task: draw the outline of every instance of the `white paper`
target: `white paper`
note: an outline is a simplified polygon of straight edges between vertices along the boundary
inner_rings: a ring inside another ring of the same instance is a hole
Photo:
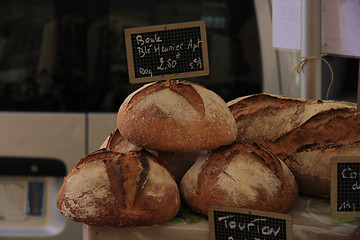
[[[291,49],[300,50],[301,38],[300,32],[301,26],[300,19],[301,7],[300,0],[273,0],[272,16],[273,26],[273,47],[278,48]]]
[[[322,48],[322,53],[327,54],[332,54],[356,57],[360,57],[360,0],[322,0],[322,40],[321,44]],[[301,0],[273,0],[273,47],[278,48],[282,48],[296,50],[300,50],[301,42]]]
[[[345,55],[348,56],[355,56],[360,57],[360,0],[322,0],[322,53]]]
[[[6,180],[0,179],[0,217],[6,220],[12,220],[17,221],[26,219],[26,208],[28,188],[27,181],[17,180]]]

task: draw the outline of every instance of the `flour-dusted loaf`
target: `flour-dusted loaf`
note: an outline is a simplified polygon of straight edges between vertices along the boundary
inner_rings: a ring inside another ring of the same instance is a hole
[[[259,144],[267,144],[268,141],[274,141],[278,138],[307,121],[310,118],[316,114],[330,109],[347,108],[356,109],[356,104],[344,101],[322,100],[314,100],[295,98],[285,96],[263,93],[251,95],[237,98],[227,103],[228,107],[235,118],[238,126],[238,133],[236,141],[243,143],[251,143],[255,142]]]
[[[180,186],[180,191],[185,202],[193,209],[204,215],[208,215],[208,207],[212,205],[216,205],[238,207],[277,212],[287,212],[294,204],[298,194],[298,188],[294,176],[286,165],[268,150],[256,145],[234,143],[234,144],[217,149],[199,158],[182,179]]]
[[[191,152],[169,152],[146,150],[158,157],[158,160],[168,167],[169,171],[173,174],[176,182],[179,183],[186,172],[195,162],[197,158],[201,155],[208,153],[206,150],[202,150]],[[130,151],[140,151],[143,149],[131,143],[125,138],[121,134],[117,129],[112,132],[102,145],[101,148],[105,148],[110,151],[113,151],[123,153],[127,153]]]
[[[176,215],[180,206],[180,197],[178,187],[170,173],[157,161],[155,157],[144,151],[137,152],[132,151],[127,154],[113,152],[102,149],[88,155],[79,161],[65,179],[57,197],[57,208],[63,215],[72,220],[84,223],[91,226],[107,226],[119,228],[130,227],[150,226],[164,224]]]
[[[202,150],[206,149],[211,150],[231,143],[235,140],[237,133],[237,126],[235,120],[223,99],[215,93],[198,84],[181,80],[170,80],[147,84],[128,96],[119,108],[117,119],[117,126],[121,134],[130,142],[142,148],[160,151],[188,152]]]
[[[260,144],[268,148],[285,162],[296,177],[300,192],[304,193],[311,196],[321,196],[328,197],[330,192],[330,159],[334,156],[339,156],[350,155],[359,153],[357,141],[360,140],[359,132],[353,129],[359,125],[356,115],[356,104],[351,102],[328,100],[308,100],[283,96],[262,93],[238,98],[228,103],[229,108],[237,121],[238,127],[238,135],[236,141],[242,143],[255,143]],[[345,121],[345,115],[348,116]]]
[[[300,126],[287,133],[273,142],[271,149],[287,164],[294,174],[296,178],[301,192],[313,196],[317,196],[330,197],[330,162],[332,157],[339,156],[356,156],[360,155],[360,113],[353,109],[331,109],[315,115]]]
[[[104,142],[100,148],[106,148],[107,150],[121,153],[125,153],[125,154],[131,151],[140,151],[143,149],[129,142],[126,138],[122,136],[118,129],[115,129],[108,137]],[[155,152],[151,152],[155,155],[159,155]]]

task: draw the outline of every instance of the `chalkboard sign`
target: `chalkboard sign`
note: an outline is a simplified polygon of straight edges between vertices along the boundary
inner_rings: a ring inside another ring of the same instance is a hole
[[[135,83],[155,81],[209,75],[209,66],[207,49],[206,30],[204,21],[191,22],[163,25],[125,29],[125,36],[129,76],[130,83]]]
[[[246,209],[218,206],[213,206],[209,208],[209,218],[210,240],[236,240],[240,239],[245,240],[254,240],[258,239],[275,240],[293,240],[293,227],[292,218],[290,215]]]
[[[334,217],[360,217],[360,157],[349,156],[347,157],[335,157],[331,159],[331,215]]]

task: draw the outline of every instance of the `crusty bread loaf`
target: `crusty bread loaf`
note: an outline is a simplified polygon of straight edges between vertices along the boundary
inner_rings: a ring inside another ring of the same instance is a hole
[[[82,159],[77,164],[66,177],[57,197],[57,207],[61,213],[71,220],[81,222],[91,226],[107,226],[120,228],[125,227],[131,227],[150,226],[164,224],[176,215],[179,209],[180,203],[180,197],[178,187],[170,173],[157,161],[155,157],[144,151],[140,152],[136,152],[132,151],[127,154],[113,152],[102,149],[88,155]]]
[[[159,161],[165,164],[164,165],[168,167],[169,171],[173,174],[176,182],[179,183],[184,175],[190,167],[194,164],[196,160],[199,156],[207,153],[206,150],[190,152],[169,152],[146,150],[153,154],[153,155],[157,156]],[[140,151],[143,149],[136,146],[131,143],[125,138],[121,134],[117,129],[113,132],[112,132],[102,145],[101,148],[105,148],[110,151],[113,151],[123,153],[127,153],[130,151]]]
[[[343,115],[355,117],[356,113],[356,104],[351,102],[327,100],[308,100],[268,94],[261,93],[236,99],[228,103],[229,108],[237,121],[238,127],[238,135],[236,141],[242,143],[250,143],[255,142],[268,148],[284,161],[296,177],[300,192],[313,196],[329,196],[330,186],[330,159],[334,156],[340,156],[358,154],[358,144],[356,141],[360,140],[356,132],[350,134],[349,131],[353,131],[353,125],[357,124],[355,119],[351,122],[341,125],[344,122],[338,121],[336,129],[330,119],[336,119]]]
[[[179,184],[186,173],[193,165],[200,156],[204,155],[209,151],[203,150],[202,151],[184,152],[160,152],[160,158],[162,158],[166,163],[169,168],[171,173],[174,175],[175,181]]]
[[[301,192],[313,196],[317,196],[330,197],[330,161],[332,157],[339,156],[355,156],[360,154],[360,113],[353,109],[331,109],[315,115],[300,126],[287,133],[272,143],[270,148],[287,164],[294,174],[296,178]]]
[[[223,99],[215,93],[198,84],[180,80],[171,80],[147,84],[128,96],[120,107],[118,113],[117,122],[117,126],[122,135],[130,142],[142,148],[160,151],[173,151],[178,152],[185,151],[189,152],[207,149],[215,149],[223,145],[231,144],[235,139],[237,132],[237,128],[235,120]]]
[[[115,129],[108,137],[105,141],[100,148],[106,148],[107,150],[121,153],[125,153],[125,154],[131,151],[140,151],[143,149],[131,143],[125,138],[122,136],[118,129]],[[151,153],[157,156],[158,155],[155,151]]]
[[[298,194],[298,189],[293,175],[286,165],[273,154],[269,151],[257,145],[249,145],[234,143],[234,144],[217,149],[199,158],[182,179],[180,186],[180,191],[185,202],[196,211],[204,215],[208,215],[208,207],[212,205],[216,205],[237,207],[254,209],[266,211],[285,212],[291,208],[295,202]]]
[[[237,98],[227,103],[228,107],[235,118],[238,126],[238,133],[236,141],[243,143],[251,143],[255,142],[259,144],[265,144],[269,141],[274,141],[283,135],[307,121],[310,118],[316,114],[330,109],[347,108],[356,108],[356,104],[343,101],[321,100],[308,100],[271,94],[261,93]]]

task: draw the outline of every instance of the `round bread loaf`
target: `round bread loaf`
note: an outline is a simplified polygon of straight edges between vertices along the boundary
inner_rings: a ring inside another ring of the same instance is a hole
[[[171,80],[147,84],[128,96],[120,107],[117,118],[117,126],[121,134],[130,142],[140,147],[157,151],[189,152],[208,149],[209,150],[232,143],[235,139],[237,134],[237,126],[235,120],[223,99],[215,93],[198,84],[193,83],[181,80]]]
[[[234,144],[217,149],[204,156],[200,157],[184,176],[180,185],[180,189],[183,199],[190,207],[204,215],[208,215],[208,206],[215,205],[237,207],[276,212],[287,212],[294,204],[298,194],[298,189],[293,175],[286,165],[273,154],[269,151],[257,145],[247,145],[235,143]]]
[[[118,129],[115,129],[108,137],[104,142],[100,148],[105,148],[110,151],[122,153],[126,154],[130,152],[131,151],[140,151],[143,149],[131,143],[125,138],[122,136]],[[156,156],[158,155],[157,153],[153,151],[154,152],[150,152]]]
[[[300,192],[311,196],[330,197],[331,159],[336,156],[356,156],[360,154],[360,113],[353,109],[332,109],[319,113],[315,115],[300,126],[287,133],[272,143],[270,147],[274,153],[282,159],[289,166],[296,178]]]
[[[130,152],[127,154],[112,152],[102,149],[88,155],[79,161],[65,179],[57,197],[57,208],[63,215],[72,220],[84,223],[91,226],[107,226],[119,228],[128,227],[150,226],[164,224],[176,215],[180,206],[180,199],[178,187],[170,173],[156,160],[156,158],[145,152]]]
[[[160,151],[160,152],[148,150],[152,154],[158,157],[158,160],[165,164],[171,173],[172,173],[175,179],[176,183],[180,183],[182,178],[187,171],[195,162],[198,157],[207,153],[206,150],[190,152],[166,152]],[[105,148],[110,151],[120,152],[121,153],[127,153],[130,151],[140,151],[143,149],[130,143],[127,139],[123,137],[117,129],[113,132],[112,132],[102,145],[101,148]]]

